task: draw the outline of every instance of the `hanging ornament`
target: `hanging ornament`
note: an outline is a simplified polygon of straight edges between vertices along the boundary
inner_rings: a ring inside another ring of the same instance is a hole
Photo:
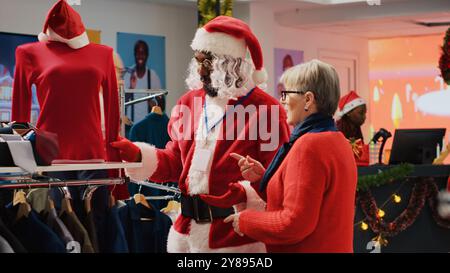
[[[362,230],[366,231],[368,228],[368,224],[363,221],[362,223],[361,221],[361,226],[360,226]]]
[[[381,218],[385,216],[385,212],[381,209],[379,209],[377,214],[379,218]]]
[[[399,195],[395,194],[392,196],[393,201],[398,204],[399,203],[401,202],[401,197]]]

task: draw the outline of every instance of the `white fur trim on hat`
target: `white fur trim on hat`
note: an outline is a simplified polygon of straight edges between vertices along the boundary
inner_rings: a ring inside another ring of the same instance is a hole
[[[246,43],[244,39],[238,39],[230,35],[220,32],[208,32],[203,28],[199,28],[196,32],[195,36],[191,44],[191,49],[198,51],[207,51],[219,55],[229,55],[236,58],[245,58],[247,50]]]
[[[357,98],[353,100],[344,105],[343,109],[338,113],[339,117],[341,117],[348,113],[355,108],[359,106],[364,105],[366,104],[365,100],[361,98]]]
[[[265,211],[266,206],[266,202],[260,198],[260,197],[253,187],[251,185],[250,181],[240,181],[239,183],[244,187],[246,194],[247,199],[246,204],[246,208],[249,209],[253,209],[259,211]],[[237,209],[239,208],[234,208]]]
[[[149,178],[156,170],[158,165],[157,152],[155,147],[146,143],[138,142],[134,142],[135,145],[139,147],[141,151],[143,167],[139,168],[133,168],[125,169],[126,175],[132,179],[138,181],[143,181]]]
[[[267,81],[268,77],[268,75],[267,71],[263,68],[260,70],[255,70],[253,73],[252,77],[255,84],[258,85],[263,83]]]
[[[84,32],[78,36],[71,39],[66,39],[62,37],[55,32],[49,27],[48,26],[46,33],[47,34],[41,33],[38,36],[39,41],[43,42],[48,40],[61,42],[65,43],[70,47],[74,49],[78,49],[83,47],[89,44],[89,39],[86,32]]]
[[[42,32],[38,34],[38,40],[41,42],[45,42],[49,40],[48,34],[47,36],[46,34]]]

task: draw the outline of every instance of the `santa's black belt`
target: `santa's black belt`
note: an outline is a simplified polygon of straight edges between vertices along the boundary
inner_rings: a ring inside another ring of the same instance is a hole
[[[209,205],[205,202],[197,195],[191,196],[185,195],[181,195],[181,212],[183,216],[188,217],[193,219],[197,222],[212,222],[213,219],[220,218],[225,218],[230,215],[235,213],[233,207],[227,208],[221,208]]]

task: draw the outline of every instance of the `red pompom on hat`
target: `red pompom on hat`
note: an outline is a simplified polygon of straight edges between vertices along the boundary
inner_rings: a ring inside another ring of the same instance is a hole
[[[365,100],[358,96],[356,92],[354,91],[350,91],[349,93],[342,97],[339,101],[338,107],[339,107],[338,117],[340,118],[351,111],[352,110],[359,106],[364,105],[366,104]]]
[[[268,77],[266,70],[263,67],[263,56],[261,47],[259,41],[245,22],[235,18],[227,16],[218,16],[210,21],[201,28],[198,29],[192,42],[191,47],[193,50],[210,52],[219,55],[228,55],[237,58],[241,58],[245,59],[247,50],[249,50],[255,69],[252,77],[255,84],[260,84],[266,82]]]
[[[45,21],[43,31],[38,36],[39,41],[44,42],[50,40],[66,43],[70,47],[74,49],[79,49],[89,44],[89,40],[84,25],[80,16],[65,0],[59,0],[50,10]]]

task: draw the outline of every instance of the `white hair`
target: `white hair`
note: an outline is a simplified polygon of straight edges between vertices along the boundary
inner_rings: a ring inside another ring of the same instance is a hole
[[[340,90],[339,77],[334,67],[329,64],[316,59],[311,60],[311,61],[294,66],[285,71],[281,77],[280,82],[284,84],[285,87],[291,90],[293,89],[304,92],[310,91],[314,94],[318,111],[333,116],[337,108],[340,95]]]
[[[254,70],[254,66],[252,62],[248,61],[247,59],[237,58],[227,55],[216,55],[212,54],[213,58],[212,64],[213,68],[210,76],[211,78],[211,84],[213,88],[217,89],[219,99],[220,98],[228,98],[228,99],[240,97],[246,94],[255,86],[251,76]],[[195,58],[192,59],[189,65],[187,77],[185,81],[189,90],[195,90],[204,87],[198,72],[199,65]]]

